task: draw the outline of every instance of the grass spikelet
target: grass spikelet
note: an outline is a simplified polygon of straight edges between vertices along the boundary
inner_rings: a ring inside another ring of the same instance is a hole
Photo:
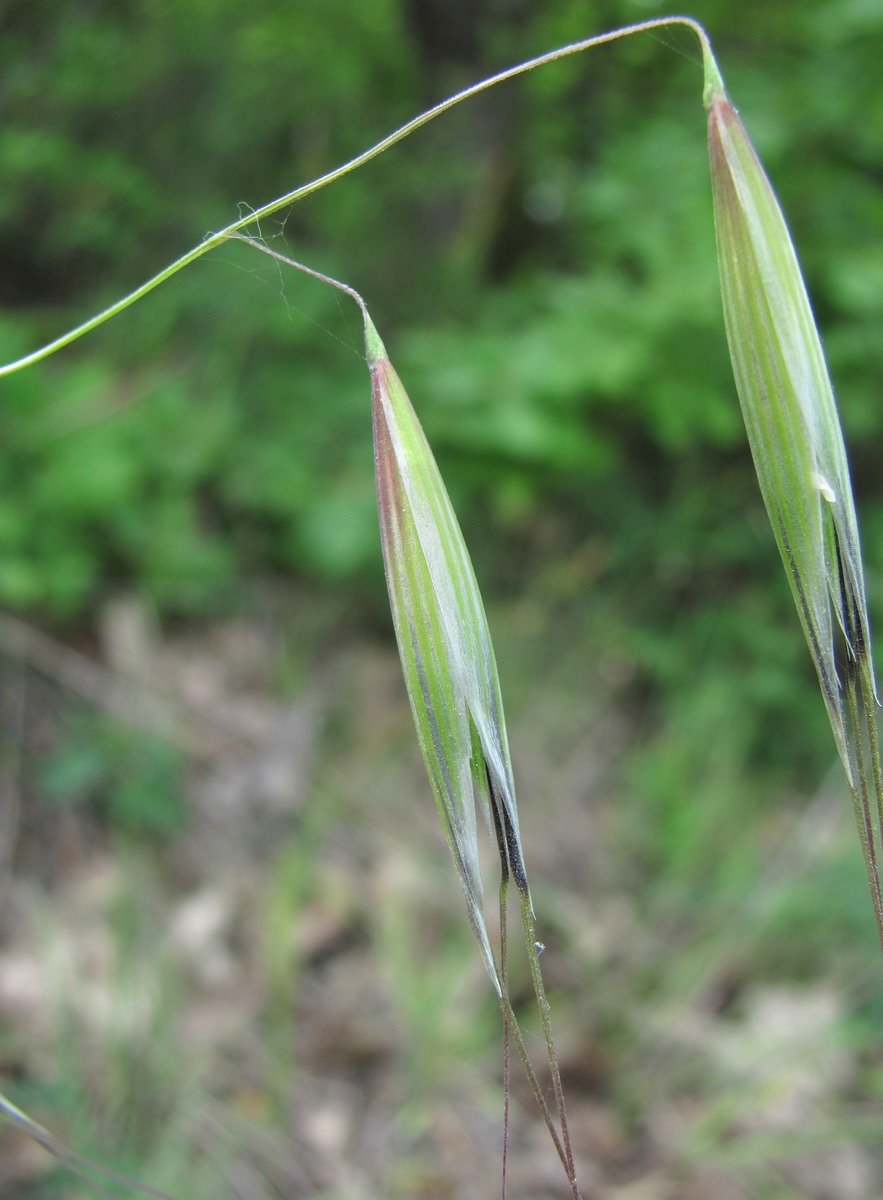
[[[836,743],[853,799],[880,940],[883,946],[883,905],[878,872],[883,804],[875,711],[877,705],[858,528],[843,438],[824,355],[795,251],[778,202],[706,45],[705,62],[709,153],[723,310],[735,380],[759,483],[819,681]]]
[[[509,870],[521,894],[529,896],[519,834],[512,773],[495,659],[481,597],[465,544],[432,454],[404,388],[371,324],[366,324],[366,334],[371,375],[376,478],[383,557],[397,641],[421,750],[446,834],[466,896],[469,915],[497,991],[501,985],[487,938],[478,861],[474,797],[479,797],[487,822],[499,827]]]
[[[371,371],[376,480],[383,556],[395,631],[418,738],[445,832],[466,896],[469,917],[500,999],[505,1021],[504,1070],[508,1114],[508,1037],[512,1036],[576,1200],[579,1196],[568,1131],[564,1098],[538,956],[533,913],[519,834],[513,778],[495,659],[483,604],[464,540],[431,451],[409,399],[366,312],[366,351]],[[518,891],[527,954],[545,1040],[559,1122],[557,1129],[531,1064],[507,993],[506,902],[510,879]],[[499,970],[490,947],[484,917],[475,818],[476,799],[495,835],[501,859],[500,913],[501,947]],[[505,1139],[503,1185],[505,1195]]]
[[[509,1097],[509,1044],[512,1039],[569,1183],[572,1200],[580,1200],[568,1129],[565,1101],[539,960],[539,949],[518,824],[513,777],[496,663],[483,603],[465,543],[433,455],[403,385],[391,363],[361,297],[354,289],[270,249],[262,242],[234,234],[263,252],[346,293],[358,303],[364,319],[366,356],[371,375],[375,471],[382,553],[396,639],[419,743],[444,830],[466,899],[468,916],[499,999],[504,1021],[504,1097],[503,1196],[505,1200]],[[507,904],[509,881],[514,882],[518,894],[526,952],[543,1032],[557,1113],[557,1125],[531,1061],[508,993]],[[480,808],[501,855],[499,966],[487,934],[478,848],[476,807]]]

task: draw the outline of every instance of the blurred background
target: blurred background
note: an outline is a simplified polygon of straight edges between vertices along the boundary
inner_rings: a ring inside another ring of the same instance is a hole
[[[0,389],[0,1089],[78,1151],[181,1198],[470,1199],[499,1189],[502,1106],[501,1020],[473,942],[413,736],[386,605],[374,504],[368,387],[357,310],[333,291],[238,244],[212,253],[102,329]],[[675,30],[592,51],[504,85],[442,118],[362,170],[262,225],[267,243],[361,290],[433,444],[474,557],[496,641],[546,971],[585,1200],[862,1200],[882,1193],[883,979],[855,832],[827,721],[753,477],[726,352],[717,288],[697,47]],[[0,359],[12,360],[101,309],[235,216],[340,164],[445,95],[518,60],[623,23],[663,14],[657,0],[63,0],[8,0],[0,6]],[[879,0],[695,0],[728,83],[791,220],[842,405],[866,553],[872,617],[881,626],[883,297],[883,6]],[[515,1070],[509,1178],[512,1199],[566,1196],[564,1178],[531,1099]],[[0,1197],[73,1200],[88,1193],[18,1134],[0,1131]],[[532,1049],[543,1055],[525,967],[517,957],[513,985]]]

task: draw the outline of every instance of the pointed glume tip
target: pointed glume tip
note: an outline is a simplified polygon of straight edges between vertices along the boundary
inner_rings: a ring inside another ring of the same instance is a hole
[[[370,366],[373,366],[379,359],[387,357],[384,345],[373,323],[365,311],[365,337],[366,355]]]

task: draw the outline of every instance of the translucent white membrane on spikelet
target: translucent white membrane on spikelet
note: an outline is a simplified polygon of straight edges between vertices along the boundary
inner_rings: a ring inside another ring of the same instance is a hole
[[[372,325],[367,325],[366,341],[372,374],[376,469],[383,554],[397,640],[421,751],[466,896],[470,918],[494,985],[501,988],[484,921],[475,814],[476,793],[490,826],[488,782],[505,810],[511,864],[518,884],[525,887],[512,772],[495,659],[483,604],[464,540],[431,450],[405,391]]]
[[[741,122],[717,75],[706,89],[709,148],[723,308],[735,378],[757,474],[822,689],[840,755],[848,775],[852,779],[836,663],[831,612],[832,605],[853,661],[860,659],[870,644],[857,524],[844,444],[826,364],[794,248],[778,202]]]

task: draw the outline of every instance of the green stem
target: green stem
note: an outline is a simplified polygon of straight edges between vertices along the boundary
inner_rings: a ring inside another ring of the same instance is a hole
[[[190,264],[221,245],[230,237],[306,197],[364,165],[415,131],[454,107],[500,83],[547,64],[632,34],[679,25],[689,28],[700,40],[707,78],[710,64],[714,63],[708,38],[704,30],[696,21],[683,15],[652,19],[587,38],[533,58],[489,77],[455,94],[409,121],[365,151],[334,169],[266,204],[211,235],[136,289],[93,317],[34,351],[0,367],[0,376],[9,374],[45,359],[120,313]]]
[[[362,297],[355,289],[348,285],[272,249],[260,240],[238,233],[229,234],[231,239],[240,240],[275,259],[339,290],[349,296],[358,304],[366,325],[370,324],[370,319],[366,305]]]

